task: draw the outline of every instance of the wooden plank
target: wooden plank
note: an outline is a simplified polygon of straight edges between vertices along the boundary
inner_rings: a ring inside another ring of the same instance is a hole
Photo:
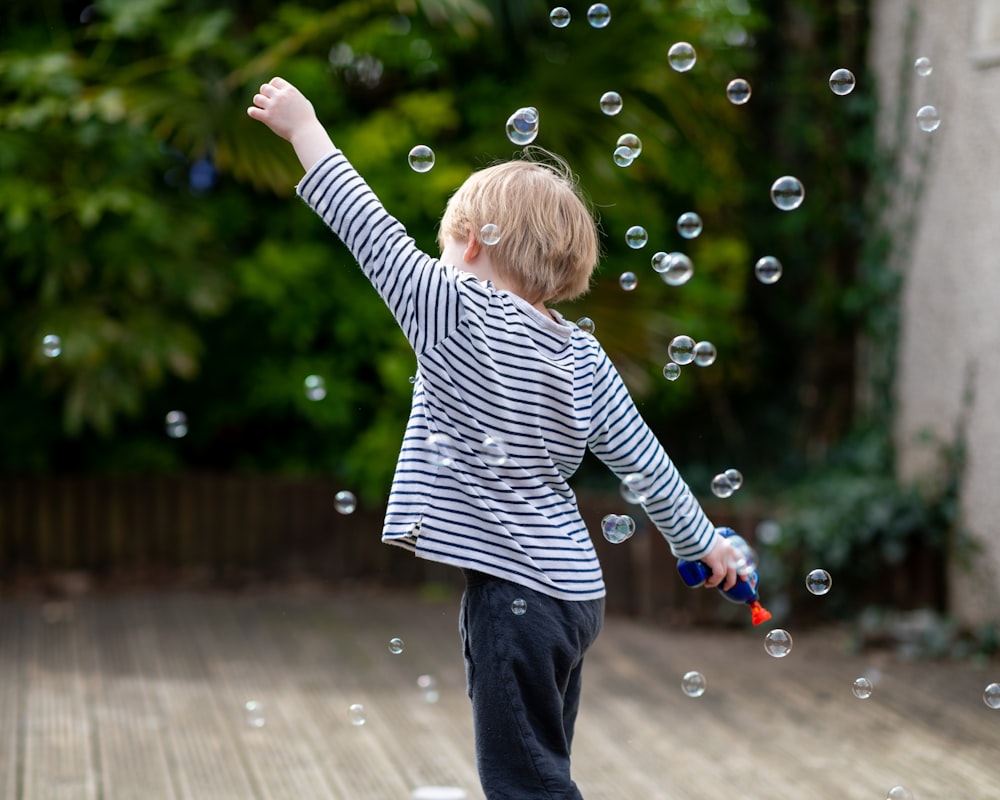
[[[8,602],[0,602],[0,798],[20,798],[18,788],[22,774],[19,734],[23,711],[22,702],[24,657],[21,632],[23,611],[19,606]]]

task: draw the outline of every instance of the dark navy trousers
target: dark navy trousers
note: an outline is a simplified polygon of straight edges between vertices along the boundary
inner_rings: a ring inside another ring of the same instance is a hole
[[[583,800],[570,775],[570,751],[580,698],[582,658],[601,630],[605,600],[573,601],[560,600],[501,579],[466,569],[466,588],[461,602],[460,627],[465,658],[468,693],[472,702],[477,768],[487,800]]]

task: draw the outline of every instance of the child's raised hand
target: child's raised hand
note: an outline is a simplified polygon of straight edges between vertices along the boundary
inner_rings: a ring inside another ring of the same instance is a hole
[[[250,117],[264,123],[277,135],[291,142],[304,168],[308,170],[322,157],[333,150],[334,146],[328,134],[318,120],[311,102],[292,84],[280,77],[275,77],[262,85],[258,93],[254,95],[253,105],[246,110]]]

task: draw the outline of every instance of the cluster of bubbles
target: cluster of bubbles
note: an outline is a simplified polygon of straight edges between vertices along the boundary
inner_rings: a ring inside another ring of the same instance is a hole
[[[686,254],[679,252],[672,252],[658,251],[651,257],[651,265],[654,271],[659,274],[664,283],[671,286],[680,286],[688,282],[694,273],[694,266],[692,260]]]
[[[681,367],[692,364],[701,367],[711,366],[717,358],[717,350],[714,344],[706,340],[696,342],[692,337],[682,334],[674,337],[668,345],[669,362],[663,367],[663,374],[666,379],[672,381],[680,377]]]
[[[628,515],[608,514],[601,520],[601,528],[604,538],[609,542],[613,544],[619,544],[629,539],[634,535],[636,528],[636,524],[633,518]]]
[[[538,134],[540,121],[538,110],[534,107],[523,107],[518,109],[509,116],[506,123],[506,133],[508,138],[513,144],[521,146],[529,144],[534,141]]]
[[[339,513],[345,515],[353,514],[357,507],[357,499],[353,492],[346,490],[340,490],[335,495],[334,502],[335,510]]]
[[[711,490],[713,495],[721,499],[725,499],[730,497],[743,486],[743,476],[741,472],[734,468],[730,468],[715,475],[711,482]]]
[[[589,7],[586,15],[588,23],[592,28],[601,29],[607,27],[611,20],[611,11],[605,3],[595,3]],[[549,16],[552,26],[561,29],[567,27],[571,20],[571,14],[565,7],[559,6],[552,9]]]
[[[642,143],[640,138],[634,133],[624,133],[617,139],[613,155],[613,159],[615,164],[620,167],[629,167],[642,152]]]

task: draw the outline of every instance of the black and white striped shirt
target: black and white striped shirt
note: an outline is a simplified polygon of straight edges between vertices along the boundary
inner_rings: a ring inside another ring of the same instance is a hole
[[[565,320],[546,316],[519,297],[421,252],[339,150],[316,163],[301,181],[296,191],[346,244],[387,305],[416,353],[418,368],[410,415],[390,492],[382,538],[427,559],[492,574],[558,598],[584,601],[604,596],[605,588],[596,553],[569,483],[588,447],[619,477],[641,474],[643,507],[677,556],[697,560],[715,544],[715,530],[654,435],[643,421],[619,375],[596,339]]]

